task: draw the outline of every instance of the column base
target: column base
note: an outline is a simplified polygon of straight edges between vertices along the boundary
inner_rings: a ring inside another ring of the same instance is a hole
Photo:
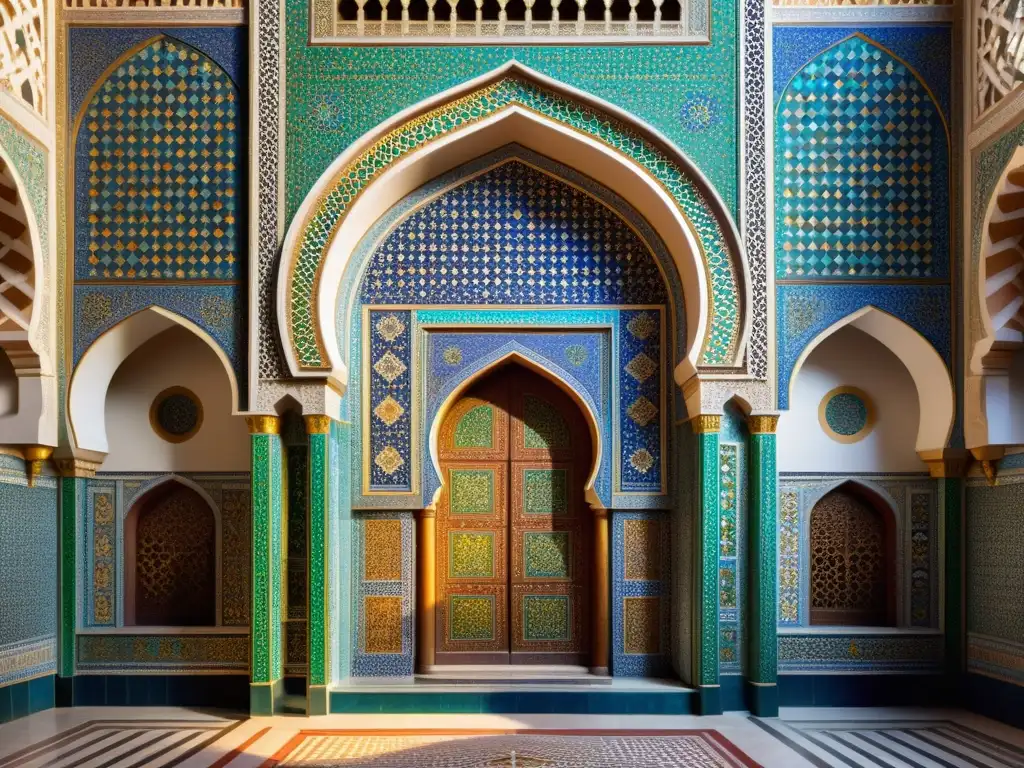
[[[720,686],[717,685],[713,686],[699,686],[698,691],[698,715],[719,715],[723,713]]]
[[[271,716],[283,710],[284,682],[283,678],[270,683],[250,683],[249,689],[250,695],[250,716]]]
[[[309,686],[307,692],[307,716],[316,716],[329,714],[329,694],[327,685],[317,685],[313,686]]]
[[[74,707],[74,688],[75,680],[74,676],[61,676],[57,675],[54,680],[55,685],[54,702],[55,707],[59,708]]]
[[[778,687],[776,683],[762,683],[744,680],[746,706],[752,715],[760,717],[777,717],[779,712],[779,704]]]
[[[610,676],[609,668],[606,666],[595,667],[593,666],[588,670],[591,675],[597,676],[606,677]]]

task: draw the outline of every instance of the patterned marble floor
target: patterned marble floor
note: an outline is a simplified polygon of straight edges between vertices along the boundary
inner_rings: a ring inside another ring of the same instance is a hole
[[[780,719],[751,718],[738,714],[701,718],[688,716],[452,715],[344,715],[314,718],[288,717],[246,719],[182,709],[81,708],[40,713],[0,727],[0,768],[140,768],[144,766],[194,768],[257,768],[273,766],[308,768],[510,768],[514,749],[517,768],[731,768],[741,766],[780,768],[1024,768],[1024,732],[966,713],[946,710],[868,709],[784,709]]]

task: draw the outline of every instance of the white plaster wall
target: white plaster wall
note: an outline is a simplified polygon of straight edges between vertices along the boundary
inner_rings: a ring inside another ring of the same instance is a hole
[[[117,370],[108,389],[106,408],[106,426],[109,451],[100,471],[248,471],[250,464],[249,438],[244,417],[231,415],[231,393],[229,379],[218,357],[205,343],[185,328],[174,327],[155,336],[130,355]],[[197,395],[203,406],[203,420],[200,430],[190,439],[181,443],[166,442],[151,427],[149,415],[151,405],[158,393],[171,386],[185,387]]]
[[[12,363],[4,351],[0,349],[0,416],[16,415],[18,406],[18,381]]]
[[[828,338],[810,354],[798,374],[790,398],[790,410],[781,415],[778,428],[778,469],[782,472],[893,472],[926,471],[927,467],[916,454],[919,411],[917,392],[912,378],[900,360],[883,344],[856,328],[844,327]],[[846,444],[835,441],[821,427],[818,415],[820,402],[826,393],[839,386],[854,386],[868,394],[875,408],[875,426],[871,433],[859,442]]]

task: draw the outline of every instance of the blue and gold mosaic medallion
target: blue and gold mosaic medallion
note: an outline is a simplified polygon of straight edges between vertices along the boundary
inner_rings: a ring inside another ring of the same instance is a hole
[[[835,441],[845,443],[853,443],[864,439],[874,427],[874,410],[870,399],[866,393],[854,387],[839,387],[828,392],[819,404],[819,421],[823,430]]]
[[[533,641],[571,641],[571,606],[569,597],[558,595],[527,595],[522,598],[523,626],[523,639],[528,642]]]

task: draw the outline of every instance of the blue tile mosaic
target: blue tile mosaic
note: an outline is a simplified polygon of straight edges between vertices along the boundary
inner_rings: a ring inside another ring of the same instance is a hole
[[[748,472],[747,455],[749,448],[749,436],[743,414],[735,404],[731,402],[726,404],[721,422],[719,449],[720,520],[719,555],[719,651],[720,669],[723,674],[742,671],[744,657],[744,636],[742,619],[745,608],[746,541]]]
[[[866,306],[873,306],[895,316],[921,333],[949,365],[951,352],[950,288],[944,285],[802,285],[787,284],[777,286],[778,392],[779,408],[789,408],[790,379],[794,365],[806,346],[820,333],[844,317]]]
[[[666,367],[662,354],[662,313],[657,310],[628,310],[619,313],[618,399],[620,440],[619,461],[619,489],[624,492],[663,492],[663,461],[662,442],[666,405],[662,397]]]
[[[174,39],[161,36],[133,53],[111,71],[84,107],[75,145],[75,279],[127,281],[166,280],[236,280],[243,275],[244,228],[241,214],[244,197],[242,95],[225,71],[201,51]],[[178,145],[186,136],[191,145],[184,154]]]
[[[412,491],[412,417],[412,380],[414,373],[412,357],[412,329],[411,311],[384,310],[368,312],[369,367],[365,377],[369,384],[369,413],[366,417],[370,422],[369,467],[370,491]]]
[[[776,218],[776,275],[779,279],[924,278],[948,276],[950,247],[949,152],[948,130],[930,93],[914,72],[873,41],[858,33],[827,47],[797,71],[777,99],[775,120]]]

